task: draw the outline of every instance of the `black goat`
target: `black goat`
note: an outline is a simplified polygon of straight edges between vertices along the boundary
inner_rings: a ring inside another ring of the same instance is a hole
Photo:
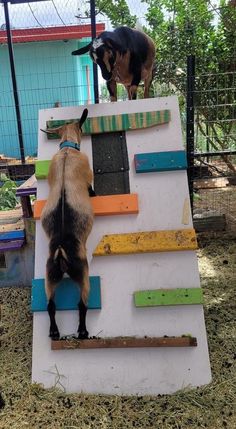
[[[122,83],[127,89],[129,99],[136,99],[138,85],[142,79],[144,82],[144,98],[148,98],[150,85],[153,78],[153,74],[155,55],[155,46],[153,40],[143,32],[126,27],[120,27],[112,31],[105,31],[87,45],[77,50],[72,52],[72,55],[81,55],[88,52],[93,61],[99,65],[103,77],[106,81],[108,90],[112,101],[117,101],[117,83]]]

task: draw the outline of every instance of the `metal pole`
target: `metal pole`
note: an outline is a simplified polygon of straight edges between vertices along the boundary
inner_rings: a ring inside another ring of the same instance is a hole
[[[193,210],[193,191],[194,169],[194,100],[195,78],[195,55],[191,55],[187,57],[187,97],[186,120],[186,143],[187,151],[188,173],[188,178],[190,197],[191,207]]]
[[[91,25],[91,29],[92,39],[96,38],[96,23],[95,4],[95,0],[90,0],[90,9]],[[95,103],[99,103],[99,99],[98,80],[98,75],[97,64],[93,62],[93,75],[94,89],[94,93]]]
[[[24,165],[25,161],[24,146],[23,139],[23,135],[21,123],[20,107],[17,88],[16,74],[15,71],[14,57],[13,50],[11,33],[9,15],[8,5],[7,2],[9,0],[3,0],[4,4],[4,8],[6,27],[7,39],[9,55],[12,81],[13,89],[13,93],[14,97],[16,114],[17,122],[18,135],[20,150],[21,161]]]

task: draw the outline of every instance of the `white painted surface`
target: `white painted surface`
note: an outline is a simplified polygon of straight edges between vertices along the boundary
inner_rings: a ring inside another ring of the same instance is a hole
[[[183,149],[177,100],[174,96],[165,98],[88,106],[90,116],[97,116],[124,113],[166,109],[171,109],[171,120],[170,124],[139,131],[131,131],[126,133],[130,167],[130,184],[131,192],[137,192],[139,197],[139,215],[96,217],[93,229],[87,244],[90,264],[90,275],[101,275],[102,310],[88,310],[87,325],[90,335],[109,336],[131,335],[142,336],[153,336],[190,334],[197,337],[198,346],[194,348],[124,349],[78,350],[68,351],[51,351],[48,336],[49,322],[47,313],[34,313],[32,380],[42,383],[47,387],[55,385],[57,378],[57,369],[61,375],[60,381],[68,392],[78,392],[124,394],[147,394],[170,393],[188,386],[198,386],[210,382],[211,376],[203,311],[201,305],[146,308],[135,308],[133,301],[133,292],[137,290],[161,288],[196,287],[200,286],[196,253],[192,251],[103,257],[92,258],[92,252],[104,234],[114,233],[185,228],[192,228],[192,216],[187,216],[189,205],[188,189],[186,172],[150,173],[136,175],[132,158],[135,153]],[[36,251],[35,278],[45,277],[45,267],[47,256],[47,241],[39,221],[36,223]],[[84,106],[76,108],[60,108],[40,111],[39,128],[45,128],[46,120],[75,118],[81,115]],[[77,311],[57,312],[58,327],[62,335],[71,334],[77,332],[78,316]],[[58,150],[58,142],[47,141],[45,135],[39,132],[39,159],[49,159]],[[92,159],[91,137],[84,137],[80,148]],[[38,199],[47,198],[47,181],[38,181]]]

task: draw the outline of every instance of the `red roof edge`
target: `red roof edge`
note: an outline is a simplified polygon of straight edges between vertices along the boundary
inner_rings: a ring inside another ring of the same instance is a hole
[[[62,40],[81,39],[85,37],[91,37],[91,25],[89,24],[87,25],[78,25],[54,27],[40,28],[16,29],[12,29],[12,39],[13,43],[35,42],[44,41]],[[0,43],[7,43],[7,36],[5,30],[0,30]],[[96,34],[98,34],[105,30],[105,24],[101,23],[96,25]]]

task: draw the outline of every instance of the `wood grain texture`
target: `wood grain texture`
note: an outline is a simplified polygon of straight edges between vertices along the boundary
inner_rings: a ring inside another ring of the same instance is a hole
[[[142,129],[164,124],[170,122],[170,110],[162,110],[158,111],[154,111],[134,113],[129,113],[113,115],[109,115],[90,118],[87,119],[83,126],[83,134],[95,134],[119,131],[133,130],[138,129]],[[47,121],[47,128],[55,128],[65,124],[72,123],[78,121],[78,119],[74,119],[72,120],[55,120]],[[52,134],[48,136],[49,140],[59,138],[58,134]]]
[[[153,252],[167,252],[172,251],[197,250],[197,243],[195,231],[192,229],[184,229],[182,230],[147,231],[143,232],[128,233],[122,234],[112,234],[103,236],[103,237],[94,251],[92,256],[104,256],[124,254],[146,253]]]
[[[99,339],[93,339],[83,340],[71,339],[65,340],[51,341],[51,349],[56,350],[69,349],[67,350],[76,349],[94,349],[101,348],[99,349],[110,348],[145,348],[168,347],[197,347],[197,340],[195,337],[183,336],[181,337],[146,337],[142,338],[130,337],[119,337]]]

